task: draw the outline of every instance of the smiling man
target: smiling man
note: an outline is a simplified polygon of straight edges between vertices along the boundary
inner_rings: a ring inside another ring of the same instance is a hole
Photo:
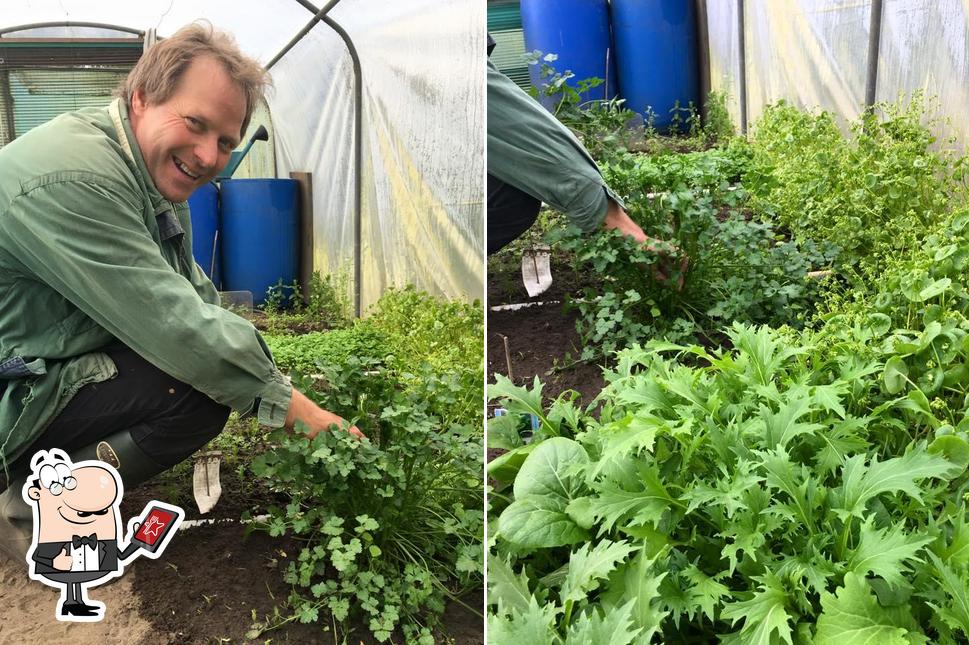
[[[231,409],[256,414],[263,425],[293,427],[298,420],[313,434],[344,423],[341,417],[321,409],[296,390],[276,368],[263,340],[249,322],[221,308],[216,290],[193,260],[187,198],[195,189],[212,179],[226,164],[243,135],[268,80],[261,65],[241,54],[230,36],[202,24],[192,24],[146,51],[109,107],[68,113],[25,134],[0,150],[0,462],[10,486],[0,497],[0,549],[21,559],[29,542],[30,510],[17,494],[28,471],[27,455],[41,449],[61,448],[77,460],[97,457],[117,468],[127,489],[185,459],[222,430]]]

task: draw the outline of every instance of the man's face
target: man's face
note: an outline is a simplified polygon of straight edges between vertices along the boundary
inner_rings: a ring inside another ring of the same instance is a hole
[[[174,202],[184,201],[201,185],[213,179],[228,163],[231,151],[239,144],[246,106],[244,94],[231,80],[221,64],[211,57],[203,56],[193,61],[185,71],[174,93],[163,103],[147,103],[143,90],[135,91],[129,115],[135,136],[154,184],[163,196]]]

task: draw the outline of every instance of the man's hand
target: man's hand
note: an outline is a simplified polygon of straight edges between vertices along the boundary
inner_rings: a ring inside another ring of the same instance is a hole
[[[311,439],[322,431],[329,431],[332,425],[342,428],[345,424],[345,420],[339,416],[321,408],[300,392],[294,388],[290,405],[285,422],[285,428],[292,430],[296,422],[302,422],[308,430],[307,436]],[[351,426],[348,432],[359,439],[366,437],[356,426]]]
[[[61,571],[69,571],[71,568],[73,563],[73,559],[69,552],[69,548],[65,546],[62,553],[59,554],[52,559],[52,567]]]
[[[679,250],[675,245],[656,238],[650,238],[644,232],[615,201],[609,199],[608,208],[603,224],[604,228],[608,230],[616,229],[643,245],[645,249],[659,256],[659,262],[651,266],[654,279],[660,282],[667,282],[670,278],[674,263],[679,255]],[[679,269],[676,286],[678,291],[682,290],[689,261],[689,256],[683,255],[679,260]]]

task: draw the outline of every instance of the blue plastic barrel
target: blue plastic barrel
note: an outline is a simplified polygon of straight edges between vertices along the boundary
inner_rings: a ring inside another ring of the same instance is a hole
[[[691,100],[699,108],[698,93],[697,32],[694,2],[686,0],[612,0],[612,16],[619,81],[626,107],[646,116],[648,106],[655,114],[654,126],[663,131],[670,127],[672,117],[671,110],[677,101],[685,109]],[[681,117],[685,123],[687,112],[682,112]]]
[[[194,258],[209,278],[218,286],[221,278],[221,232],[218,240],[215,235],[219,229],[218,191],[215,185],[211,183],[206,183],[200,187],[189,197],[188,201],[192,226],[192,249]],[[215,260],[213,264],[213,251]]]
[[[254,305],[264,304],[268,289],[282,280],[283,284],[291,284],[296,280],[298,271],[298,204],[298,181],[290,179],[229,179],[221,182],[221,205],[223,248],[223,277],[224,291],[251,291]]]
[[[615,59],[611,46],[608,6],[606,0],[521,0],[521,17],[526,51],[540,50],[545,55],[551,53],[559,58],[550,64],[560,73],[570,70],[576,75],[567,83],[574,88],[578,86],[577,81],[593,77],[602,78],[605,82],[583,95],[582,101],[613,98],[617,93],[617,81]],[[533,86],[541,87],[540,65],[532,65],[529,71]],[[543,105],[550,110],[554,107],[555,100],[542,100]]]

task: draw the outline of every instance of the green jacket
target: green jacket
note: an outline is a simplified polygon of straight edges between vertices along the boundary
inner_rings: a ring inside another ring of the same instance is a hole
[[[488,61],[487,66],[487,164],[490,175],[535,197],[563,213],[583,231],[590,232],[601,226],[607,210],[607,196],[622,206],[622,201],[606,186],[597,165],[572,132]]]
[[[270,426],[283,426],[292,391],[289,381],[276,368],[262,338],[248,321],[221,308],[217,291],[193,260],[188,204],[168,202],[154,187],[131,129],[124,103],[117,99],[108,108],[83,110],[61,116],[0,148],[0,455],[4,467],[23,454],[82,386],[116,376],[114,363],[99,350],[117,339],[168,374],[236,410],[249,413],[258,402],[258,421]]]

